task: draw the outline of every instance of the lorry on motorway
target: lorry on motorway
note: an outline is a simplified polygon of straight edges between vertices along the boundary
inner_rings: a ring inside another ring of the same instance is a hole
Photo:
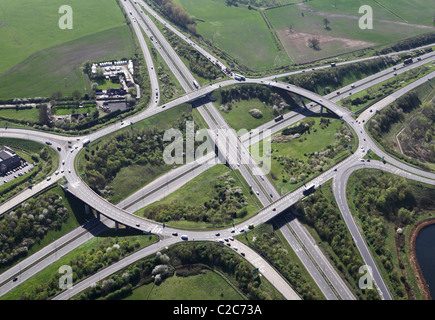
[[[313,185],[309,188],[307,188],[303,191],[303,195],[306,196],[310,195],[311,194],[315,191],[315,185]]]
[[[277,122],[283,120],[283,114],[281,114],[281,115],[275,118],[274,121]]]
[[[404,61],[403,65],[405,66],[413,63],[413,59],[411,58],[405,60]]]
[[[199,87],[199,84],[195,81],[193,81],[193,84],[196,89],[200,88]]]
[[[83,147],[87,146],[90,142],[90,140],[89,139],[85,139],[84,141],[83,139]]]

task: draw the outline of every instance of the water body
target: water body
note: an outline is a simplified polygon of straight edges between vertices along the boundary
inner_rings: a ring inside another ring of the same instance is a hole
[[[416,254],[420,268],[421,269],[426,282],[429,286],[430,293],[433,301],[435,298],[435,224],[423,228],[419,233],[417,237],[415,246]]]

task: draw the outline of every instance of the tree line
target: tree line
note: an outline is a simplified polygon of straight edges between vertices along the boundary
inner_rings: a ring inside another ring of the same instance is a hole
[[[328,94],[332,90],[343,87],[343,84],[345,80],[353,75],[357,78],[362,78],[367,75],[373,74],[382,70],[395,63],[390,57],[385,57],[357,63],[353,64],[348,64],[311,72],[297,74],[284,77],[284,81],[317,93],[324,95]]]
[[[175,49],[177,54],[185,58],[189,63],[190,70],[197,75],[205,79],[213,80],[217,78],[222,75],[222,71],[212,62],[206,58],[199,52],[193,48],[184,41],[170,30],[165,27],[164,32],[169,41]]]
[[[190,16],[183,8],[173,2],[173,0],[153,0],[156,4],[160,6],[160,7],[168,18],[176,24],[181,27],[195,34],[197,33],[195,23],[195,19]]]

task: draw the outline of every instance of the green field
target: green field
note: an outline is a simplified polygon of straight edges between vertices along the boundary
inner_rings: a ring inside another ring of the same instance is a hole
[[[25,109],[12,109],[0,108],[0,117],[2,118],[16,120],[24,121],[28,121],[31,123],[37,122],[38,120],[39,115],[39,111],[37,108]]]
[[[87,60],[92,61],[99,60],[120,59],[131,56],[133,51],[133,44],[131,36],[126,26],[121,26],[90,35],[37,52],[30,57],[22,61],[12,68],[4,73],[0,77],[0,85],[2,88],[0,95],[0,99],[9,99],[17,97],[35,97],[44,96],[48,97],[57,91],[61,91],[65,97],[69,95],[75,90],[79,90],[83,94],[90,90],[90,82],[80,69],[81,65]]]
[[[78,90],[83,93],[91,88],[88,80],[80,70],[80,66],[86,61],[99,61],[109,59],[118,59],[132,57],[134,50],[134,41],[128,29],[123,15],[115,0],[76,1],[71,5],[73,12],[73,30],[63,30],[58,27],[58,22],[62,15],[57,12],[61,4],[53,0],[44,1],[40,0],[30,1],[18,0],[3,3],[0,12],[0,40],[2,44],[0,51],[0,99],[7,99],[17,97],[28,97],[49,96],[56,91],[62,91],[65,97],[70,95],[73,90]]]
[[[404,25],[402,20],[387,10],[378,6],[372,1],[327,1],[314,0],[302,4],[267,10],[266,14],[292,61],[299,63],[304,63],[329,57],[369,47],[394,43],[400,40],[435,30],[424,26],[420,26],[409,24]],[[373,7],[374,21],[373,29],[361,30],[357,22],[362,15],[357,12],[361,4],[369,4]],[[319,51],[308,47],[309,38],[316,38],[320,40]],[[326,30],[323,21],[326,17],[330,22]],[[401,11],[403,12],[410,6],[403,4]],[[338,9],[333,8],[335,2]],[[291,32],[288,26],[292,26]]]
[[[272,34],[265,24],[260,12],[239,7],[233,7],[227,6],[223,0],[214,1],[212,0],[176,0],[173,2],[179,4],[191,15],[200,21],[197,25],[197,30],[200,35],[206,39],[210,40],[214,46],[224,51],[237,60],[238,63],[254,70],[265,70],[282,66],[291,63],[285,52],[279,50]]]
[[[108,88],[120,88],[121,86],[121,84],[119,83],[114,83],[109,80],[105,79],[102,81],[97,82],[98,84],[98,85],[97,89],[106,90]]]
[[[71,5],[73,12],[73,30],[63,30],[59,28],[59,20],[63,14],[59,14],[59,8],[63,3],[53,0],[16,0],[16,1],[3,1],[0,11],[0,38],[2,45],[0,52],[0,74],[8,70],[22,61],[39,51],[109,29],[125,25],[125,20],[115,0],[95,0],[91,1],[81,0],[74,1]]]
[[[207,270],[207,271],[201,274],[185,277],[177,276],[175,275],[164,280],[160,285],[156,286],[152,283],[134,289],[132,295],[123,300],[245,300],[228,282],[215,272]]]

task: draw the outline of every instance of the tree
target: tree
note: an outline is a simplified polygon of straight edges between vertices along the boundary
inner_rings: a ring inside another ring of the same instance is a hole
[[[323,21],[325,29],[327,29],[328,31],[330,22],[327,18],[324,18]]]
[[[311,38],[308,40],[309,46],[309,47],[314,49],[315,50],[320,50],[319,43],[320,45],[320,43],[319,39],[315,38]]]
[[[50,118],[48,114],[48,106],[46,105],[42,105],[41,107],[40,105],[38,112],[39,110],[39,116],[38,123],[41,125],[45,125],[49,126],[51,124],[50,122]]]

